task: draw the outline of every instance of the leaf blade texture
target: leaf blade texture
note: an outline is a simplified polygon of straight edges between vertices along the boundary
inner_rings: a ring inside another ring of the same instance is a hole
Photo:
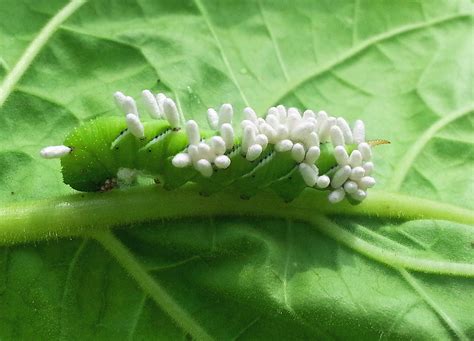
[[[44,145],[60,143],[67,133],[80,123],[101,115],[117,115],[111,96],[116,89],[136,96],[146,87],[175,97],[185,117],[206,124],[206,108],[232,102],[239,110],[250,104],[261,114],[271,105],[282,104],[320,110],[366,122],[371,139],[382,138],[393,142],[376,150],[378,189],[421,197],[473,210],[472,95],[472,4],[468,1],[407,2],[371,1],[257,1],[231,2],[205,1],[47,2],[3,0],[0,6],[0,133],[0,197],[1,205],[72,193],[62,182],[59,164],[38,158],[38,150]],[[52,239],[41,243],[0,248],[0,338],[5,339],[175,339],[189,336],[204,339],[405,339],[470,339],[474,338],[473,278],[410,271],[383,261],[377,262],[323,234],[325,221],[347,231],[355,243],[357,238],[393,254],[445,263],[474,263],[472,226],[432,220],[401,221],[370,217],[348,218],[334,216],[313,226],[293,221],[269,219],[203,217],[192,221],[154,222],[72,240]]]

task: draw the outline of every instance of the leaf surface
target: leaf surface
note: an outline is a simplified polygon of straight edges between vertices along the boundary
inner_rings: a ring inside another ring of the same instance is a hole
[[[270,106],[278,104],[323,110],[350,120],[364,119],[370,139],[390,139],[391,145],[375,149],[377,189],[403,193],[473,210],[473,182],[472,5],[469,1],[404,2],[342,1],[176,1],[78,2],[50,1],[46,2],[2,0],[0,6],[0,201],[2,205],[74,192],[62,183],[59,163],[40,159],[37,151],[45,145],[58,144],[77,125],[100,115],[118,115],[110,95],[118,89],[137,98],[142,88],[163,91],[177,100],[184,115],[204,125],[206,108],[230,102],[240,111],[249,104],[261,114]],[[150,223],[72,240],[54,239],[33,245],[20,245],[0,248],[0,339],[177,339],[185,336],[219,339],[474,339],[474,287],[472,278],[414,272],[370,259],[324,234],[322,226],[272,219],[204,217],[200,219]],[[393,255],[408,256],[445,264],[474,263],[472,226],[432,220],[401,221],[370,217],[346,218],[335,216],[320,222],[345,229],[353,236],[352,246],[360,239]]]

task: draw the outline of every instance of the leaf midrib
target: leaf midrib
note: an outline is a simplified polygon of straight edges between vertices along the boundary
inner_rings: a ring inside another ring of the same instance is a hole
[[[221,193],[202,199],[192,186],[171,192],[162,190],[153,186],[142,186],[128,191],[116,191],[98,194],[84,194],[55,199],[49,199],[30,204],[20,203],[7,208],[0,208],[0,242],[28,241],[37,240],[53,234],[59,236],[81,236],[85,233],[84,226],[111,226],[148,220],[191,217],[234,215],[269,216],[305,221],[314,225],[322,232],[362,254],[393,267],[403,267],[417,271],[465,276],[474,276],[474,265],[470,264],[419,259],[413,256],[403,257],[371,245],[324,218],[322,214],[358,214],[390,217],[401,212],[406,214],[405,219],[416,219],[421,213],[425,218],[453,220],[466,224],[473,221],[474,215],[470,210],[460,210],[450,205],[444,205],[424,199],[373,191],[371,199],[355,208],[347,204],[333,205],[327,204],[324,197],[313,191],[309,191],[292,205],[283,203],[272,192],[263,191],[252,201],[243,201],[231,193]],[[167,205],[157,209],[153,203],[159,201],[167,201]],[[196,200],[200,201],[202,205],[196,205]],[[49,214],[53,208],[55,215]]]

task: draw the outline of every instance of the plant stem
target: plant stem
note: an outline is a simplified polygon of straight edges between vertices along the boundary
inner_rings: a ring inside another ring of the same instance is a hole
[[[200,196],[192,184],[175,191],[168,191],[156,186],[143,186],[125,190],[116,190],[105,193],[83,193],[32,202],[25,202],[0,209],[0,244],[11,244],[62,237],[79,236],[84,234],[88,231],[155,220],[210,216],[269,216],[310,222],[315,215],[359,215],[405,219],[433,219],[446,220],[466,224],[474,224],[474,212],[454,206],[399,194],[371,191],[370,199],[357,206],[352,206],[346,202],[334,205],[327,202],[326,193],[312,190],[305,191],[298,199],[291,203],[286,203],[269,191],[263,191],[250,200],[242,200],[233,192],[220,193],[207,197]]]

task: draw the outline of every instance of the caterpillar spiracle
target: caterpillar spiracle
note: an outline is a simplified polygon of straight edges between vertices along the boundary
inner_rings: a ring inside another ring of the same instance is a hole
[[[366,199],[368,189],[375,185],[371,146],[387,142],[380,140],[366,142],[364,121],[356,120],[352,129],[344,118],[330,116],[324,111],[314,112],[308,109],[302,113],[296,108],[286,108],[282,105],[270,108],[264,118],[258,117],[254,110],[248,107],[243,110],[244,118],[237,129],[232,125],[233,109],[230,104],[223,104],[218,111],[210,108],[207,113],[209,128],[202,131],[195,120],[182,122],[175,102],[161,93],[155,95],[148,90],[143,90],[143,104],[153,120],[144,122],[140,116],[136,101],[120,92],[114,94],[116,105],[125,113],[125,117],[103,117],[92,120],[78,127],[67,136],[63,145],[44,147],[39,154],[45,158],[60,158],[64,182],[79,191],[104,191],[123,184],[128,185],[135,183],[138,176],[152,177],[167,189],[175,189],[189,182],[196,183],[203,194],[208,195],[226,189],[236,192],[243,198],[250,198],[263,188],[270,188],[286,201],[294,200],[306,187],[328,191],[328,199],[332,204],[347,198],[353,205]]]

